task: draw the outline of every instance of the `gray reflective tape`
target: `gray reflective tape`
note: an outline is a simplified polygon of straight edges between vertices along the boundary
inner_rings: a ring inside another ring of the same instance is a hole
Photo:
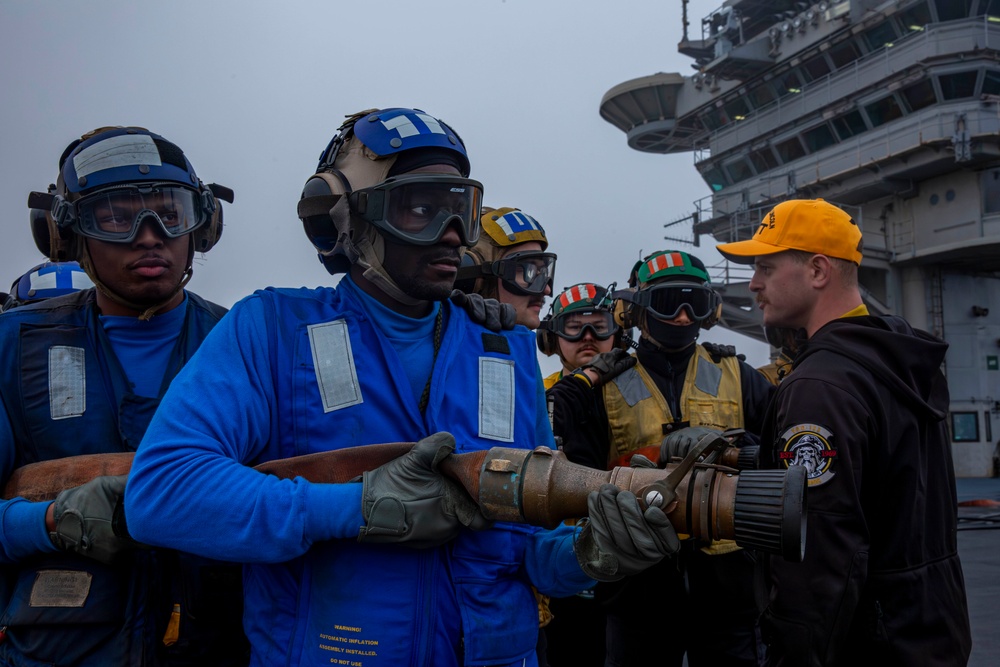
[[[125,134],[101,140],[78,152],[73,159],[74,168],[78,178],[100,171],[124,166],[143,165],[162,166],[159,152],[152,138],[147,135],[139,135]]]
[[[722,374],[721,368],[707,361],[703,358],[699,358],[695,381],[695,385],[700,391],[713,396],[717,396],[721,382]]]
[[[51,346],[48,355],[48,377],[50,412],[51,418],[55,420],[81,416],[86,408],[86,388],[85,351],[82,347],[60,346]]]
[[[83,607],[89,594],[92,582],[92,575],[86,571],[66,570],[42,570],[37,573],[33,583],[29,599],[29,607],[56,607],[79,608]]]
[[[615,377],[613,381],[625,400],[629,407],[632,407],[641,401],[649,398],[652,396],[648,388],[637,371],[632,368]]]
[[[338,320],[331,322],[307,326],[317,382],[325,413],[363,403],[346,320]]]
[[[513,442],[514,428],[515,386],[514,381],[515,369],[513,360],[484,357],[479,358],[479,436],[485,438],[505,442]]]

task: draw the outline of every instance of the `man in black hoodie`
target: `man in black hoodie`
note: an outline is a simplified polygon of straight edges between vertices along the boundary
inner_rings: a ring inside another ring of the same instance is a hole
[[[871,317],[861,299],[857,273],[862,257],[862,232],[848,214],[823,200],[787,200],[768,212],[751,240],[719,245],[719,251],[731,261],[755,265],[750,287],[763,314],[764,326],[802,329],[808,339],[794,361],[793,371],[780,385],[768,412],[761,439],[760,464],[767,469],[802,464],[808,471],[806,553],[802,563],[763,558],[761,567],[762,623],[771,665],[966,665],[971,648],[967,603],[956,538],[957,509],[952,455],[945,420],[950,399],[941,367],[948,344],[912,327],[900,317]]]

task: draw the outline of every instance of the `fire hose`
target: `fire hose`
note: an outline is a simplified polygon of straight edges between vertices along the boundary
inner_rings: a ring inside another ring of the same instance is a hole
[[[668,463],[665,468],[616,467],[607,472],[571,463],[562,452],[540,447],[533,450],[500,447],[448,456],[440,465],[442,472],[462,485],[487,519],[553,528],[564,520],[587,516],[587,495],[608,483],[634,493],[644,505],[661,507],[677,532],[702,540],[732,539],[741,547],[777,554],[792,562],[801,562],[805,546],[805,469],[794,465],[785,470],[738,470],[724,463],[735,461],[734,448],[722,437],[710,435],[702,439],[680,463]],[[3,490],[3,499],[19,497],[34,501],[54,499],[61,490],[76,487],[98,476],[128,474],[132,461],[132,453],[75,456],[26,465],[14,471]],[[258,471],[286,479],[300,477],[314,483],[345,483],[407,452],[414,443],[391,443],[341,449],[270,461],[253,467]]]

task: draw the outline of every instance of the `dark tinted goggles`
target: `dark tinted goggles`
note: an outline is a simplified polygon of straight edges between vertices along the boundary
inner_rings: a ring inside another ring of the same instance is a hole
[[[123,186],[101,191],[87,196],[72,204],[61,198],[56,199],[53,214],[60,226],[69,226],[81,235],[107,242],[128,243],[134,239],[143,221],[150,219],[155,220],[166,237],[177,238],[190,233],[211,219],[215,209],[215,203],[209,191],[198,191],[180,186],[160,184]]]
[[[472,247],[480,237],[480,215],[483,187],[479,181],[448,175],[416,174],[408,176],[391,177],[379,185],[351,192],[349,200],[352,212],[393,237],[403,242],[416,245],[431,245],[437,243],[450,225],[458,223],[463,244]]]
[[[555,267],[557,256],[552,253],[529,251],[527,252],[513,253],[493,263],[493,272],[503,283],[505,288],[512,293],[523,296],[544,294],[546,287],[550,288],[554,279]]]
[[[648,313],[661,320],[670,320],[676,318],[682,309],[687,309],[691,318],[700,321],[710,317],[715,311],[720,300],[716,292],[708,287],[679,282],[654,285],[638,291],[632,298],[633,303],[646,309]]]
[[[588,331],[595,339],[603,341],[611,337],[619,330],[619,326],[614,320],[613,314],[609,311],[603,310],[581,311],[558,316],[551,321],[548,327],[553,333],[567,341],[574,342],[581,340]]]

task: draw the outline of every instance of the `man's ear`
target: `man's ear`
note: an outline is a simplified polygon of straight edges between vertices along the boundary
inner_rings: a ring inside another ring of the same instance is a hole
[[[807,266],[811,283],[814,288],[821,289],[826,287],[835,277],[836,270],[831,259],[827,256],[822,254],[814,254],[808,261]]]

